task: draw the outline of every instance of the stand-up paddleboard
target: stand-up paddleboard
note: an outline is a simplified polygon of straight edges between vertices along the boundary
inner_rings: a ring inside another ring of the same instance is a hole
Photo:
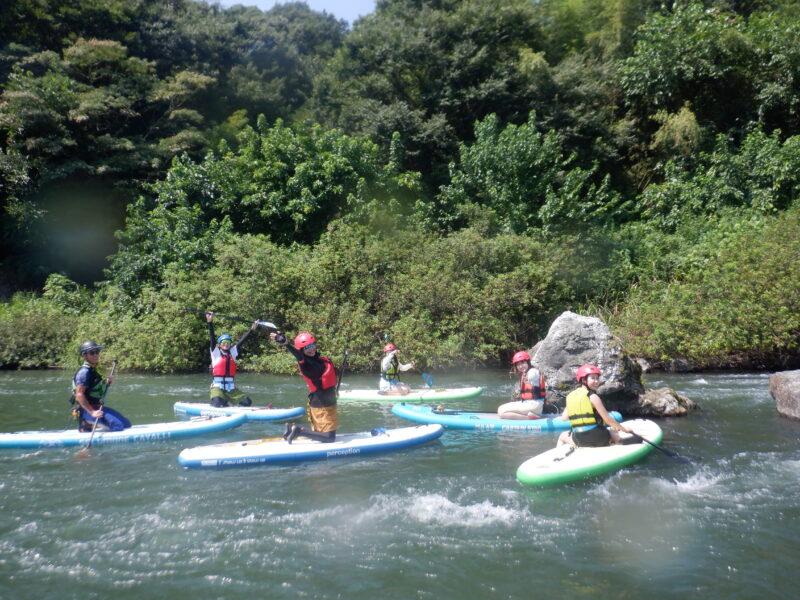
[[[413,404],[397,403],[392,408],[392,412],[398,416],[415,422],[440,424],[448,428],[503,432],[548,432],[566,430],[570,427],[568,422],[561,419],[560,415],[547,415],[540,418],[522,420],[504,419],[498,418],[496,412],[481,412]],[[612,410],[609,414],[618,421],[622,420],[621,414]]]
[[[246,407],[242,406],[215,407],[208,403],[182,402],[174,402],[174,410],[176,414],[204,416],[210,416],[244,414],[249,421],[279,421],[288,420],[305,415],[305,408],[301,406],[283,409],[253,406]]]
[[[379,429],[369,432],[346,434],[337,434],[335,443],[323,443],[299,436],[290,444],[281,438],[273,438],[203,446],[183,450],[178,457],[179,463],[185,467],[223,467],[307,461],[361,455],[402,449],[420,445],[439,438],[445,432],[441,425],[425,425],[421,426],[384,430]]]
[[[596,448],[562,445],[531,458],[519,466],[516,475],[518,480],[525,485],[538,486],[550,485],[570,482],[612,472],[639,461],[652,451],[652,446],[644,442],[624,445],[620,444]],[[659,426],[654,421],[637,419],[623,422],[624,425],[643,437],[656,444],[661,442],[663,435]],[[629,434],[621,433],[621,437],[630,438]]]
[[[119,431],[106,431],[96,430],[92,439],[92,446],[103,445],[161,441],[213,433],[233,428],[245,423],[248,418],[243,414],[227,416],[202,416],[183,421],[138,425]],[[80,432],[76,429],[56,431],[26,431],[10,433],[0,433],[0,448],[30,448],[84,446],[88,444],[92,432]]]
[[[374,389],[363,389],[343,390],[339,391],[339,401],[361,401],[394,402],[435,402],[475,397],[482,393],[483,387],[465,387],[463,388],[423,388],[412,391],[405,395],[393,394],[382,394]]]

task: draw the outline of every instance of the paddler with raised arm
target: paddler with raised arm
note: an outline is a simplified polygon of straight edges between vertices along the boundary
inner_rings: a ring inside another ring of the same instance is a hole
[[[294,340],[294,345],[290,345],[285,335],[280,332],[273,332],[269,334],[271,340],[285,347],[297,360],[300,373],[305,380],[309,390],[308,401],[308,414],[311,425],[310,430],[295,423],[287,423],[283,438],[290,444],[299,435],[325,443],[330,443],[335,441],[338,424],[337,395],[337,375],[335,367],[330,359],[319,354],[314,336],[310,333],[299,333]]]
[[[235,362],[238,357],[239,349],[250,333],[258,327],[259,321],[254,321],[250,329],[234,344],[231,336],[226,333],[215,339],[215,335],[213,323],[214,312],[209,311],[205,313],[209,329],[212,379],[210,390],[210,404],[215,407],[226,407],[232,404],[237,404],[241,406],[251,406],[253,401],[235,386],[235,378],[237,367]]]

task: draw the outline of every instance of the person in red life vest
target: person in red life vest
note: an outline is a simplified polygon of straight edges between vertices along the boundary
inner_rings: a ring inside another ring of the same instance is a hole
[[[254,321],[251,327],[239,340],[236,344],[232,344],[232,337],[228,334],[223,334],[215,339],[213,323],[214,313],[209,311],[206,315],[209,330],[212,377],[212,381],[210,389],[210,404],[215,407],[225,407],[237,403],[241,406],[252,406],[252,400],[241,391],[235,387],[235,377],[237,369],[235,360],[238,356],[239,349],[250,333],[258,327],[258,320]]]
[[[547,401],[544,377],[538,369],[532,366],[530,354],[525,351],[517,351],[512,358],[512,365],[519,378],[514,388],[513,396],[514,400],[500,406],[497,411],[499,419],[534,419],[539,418],[544,414],[552,413],[557,414],[559,410]]]
[[[562,418],[570,422],[571,430],[563,432],[558,439],[557,445],[570,444],[574,446],[591,447],[601,447],[620,442],[621,438],[618,432],[632,433],[628,428],[619,423],[609,415],[597,391],[602,386],[600,369],[594,365],[587,364],[578,368],[576,372],[576,380],[581,385],[567,396],[566,403]],[[638,442],[638,438],[628,438],[633,442]]]
[[[309,333],[299,333],[294,340],[294,346],[290,345],[284,334],[280,332],[273,332],[269,334],[271,340],[284,346],[297,360],[300,373],[305,380],[309,390],[308,414],[311,425],[311,430],[293,423],[287,423],[283,437],[290,444],[299,435],[325,443],[334,442],[338,425],[337,398],[337,376],[335,367],[330,359],[319,354],[314,336]]]

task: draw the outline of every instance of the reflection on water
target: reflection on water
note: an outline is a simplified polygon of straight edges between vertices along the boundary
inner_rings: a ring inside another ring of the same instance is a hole
[[[702,411],[688,418],[662,420],[665,447],[703,460],[682,465],[655,451],[641,463],[594,480],[545,489],[523,488],[513,476],[521,461],[554,445],[556,434],[501,434],[449,431],[436,443],[399,453],[298,465],[218,470],[184,470],[177,464],[177,453],[187,446],[278,435],[282,425],[249,423],[233,431],[184,441],[96,448],[86,460],[77,460],[75,449],[4,450],[0,457],[0,597],[17,599],[68,598],[398,598],[640,598],[644,591],[657,598],[751,599],[796,597],[793,574],[798,554],[800,478],[800,424],[780,418],[768,393],[768,374],[649,375],[648,387],[670,386],[701,404]],[[0,373],[1,431],[63,428],[68,418],[69,372]],[[206,401],[208,390],[205,376],[150,376],[121,374],[107,401],[137,423],[173,420],[172,404],[178,400]],[[510,395],[511,379],[504,371],[437,376],[436,385],[485,385],[484,395],[449,405],[472,410],[492,410]],[[298,377],[243,375],[240,383],[257,403],[284,407],[304,403],[304,385]],[[342,432],[406,425],[386,404],[364,402],[341,405]],[[374,377],[349,377],[345,386],[373,387]]]

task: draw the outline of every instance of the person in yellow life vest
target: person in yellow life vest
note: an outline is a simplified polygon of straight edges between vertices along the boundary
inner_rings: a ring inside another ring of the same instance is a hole
[[[294,346],[290,345],[284,334],[280,332],[272,332],[269,339],[284,346],[297,360],[300,373],[305,380],[309,390],[308,413],[312,428],[309,430],[294,423],[287,423],[283,437],[290,445],[299,435],[325,443],[330,443],[335,441],[338,424],[337,395],[337,374],[332,360],[319,354],[314,336],[309,333],[299,333],[294,340]]]
[[[587,364],[577,368],[576,379],[581,385],[567,396],[566,403],[562,418],[570,422],[571,430],[564,432],[559,436],[558,445],[568,444],[585,447],[595,447],[606,446],[620,441],[619,431],[633,433],[628,428],[619,423],[610,416],[597,392],[601,384],[601,370],[594,365]]]
[[[538,369],[532,366],[530,355],[525,351],[519,351],[512,357],[512,364],[520,379],[515,386],[513,394],[514,401],[503,404],[497,409],[498,417],[502,419],[534,419],[539,418],[545,413],[558,413],[557,409],[547,401],[544,377]]]
[[[235,386],[236,365],[239,349],[250,333],[258,327],[258,320],[254,321],[250,329],[234,345],[232,338],[229,334],[223,334],[215,339],[213,323],[214,312],[208,311],[206,315],[209,330],[212,378],[210,390],[210,404],[215,407],[226,407],[232,404],[237,404],[241,406],[251,406],[253,401]]]
[[[379,380],[379,393],[387,395],[404,395],[410,393],[410,385],[400,382],[398,373],[407,371],[415,367],[415,362],[404,363],[400,363],[397,357],[399,351],[393,344],[389,343],[383,347],[384,357],[381,362],[381,376]]]

